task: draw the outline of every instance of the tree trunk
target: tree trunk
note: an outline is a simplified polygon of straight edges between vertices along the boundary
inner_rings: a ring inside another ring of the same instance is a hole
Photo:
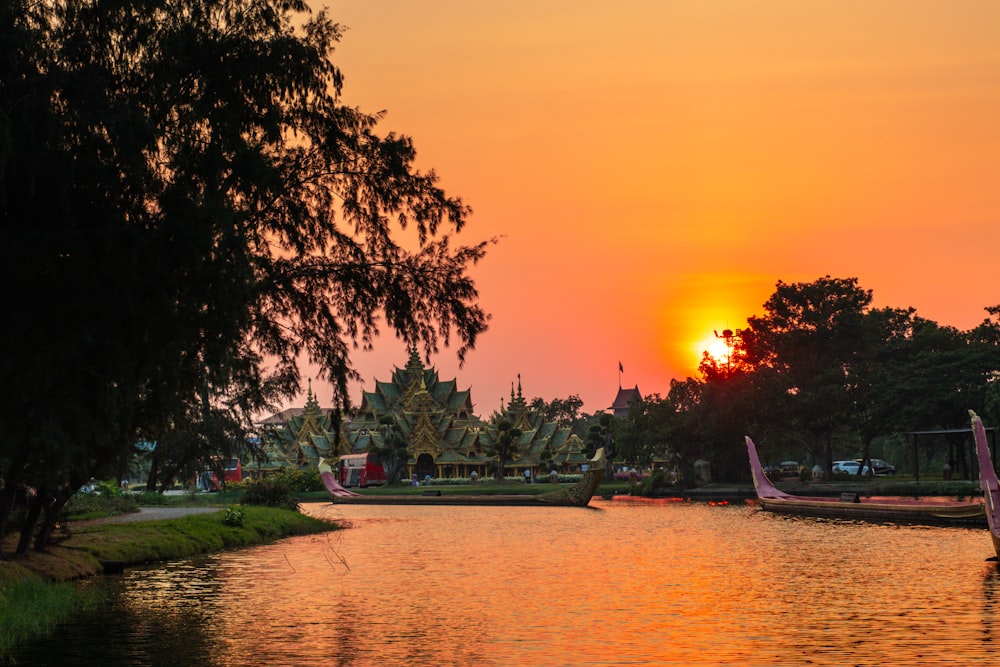
[[[4,558],[2,546],[3,538],[6,533],[10,513],[16,496],[17,484],[10,480],[0,493],[0,561]]]
[[[18,489],[23,479],[23,469],[26,459],[23,448],[17,458],[8,466],[3,488],[0,492],[0,560],[4,558],[2,546],[3,538],[7,532],[9,517],[16,499]]]
[[[155,492],[157,484],[159,457],[154,454],[151,458],[151,465],[148,480],[147,478],[146,491],[149,492]]]
[[[31,543],[31,538],[33,534],[42,510],[42,506],[43,492],[37,492],[34,496],[30,496],[27,503],[28,511],[16,550],[16,555],[26,555],[29,551]]]
[[[72,496],[72,492],[58,494],[52,504],[45,506],[44,519],[35,538],[34,546],[35,552],[44,552],[48,546],[51,535],[55,528],[59,514]]]

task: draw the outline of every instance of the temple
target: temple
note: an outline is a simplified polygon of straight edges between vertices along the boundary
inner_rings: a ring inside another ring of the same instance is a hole
[[[261,464],[260,470],[317,465],[319,457],[334,461],[343,454],[366,452],[382,443],[386,432],[383,417],[392,417],[407,443],[406,476],[445,478],[489,475],[496,460],[487,453],[496,439],[499,419],[487,422],[475,414],[470,390],[459,390],[455,380],[441,380],[433,367],[426,368],[416,349],[411,348],[406,367],[394,369],[388,381],[376,381],[373,391],[364,391],[356,418],[338,425],[335,414],[320,409],[310,386],[306,407],[300,411],[287,411],[269,419],[273,436],[267,439],[267,461]],[[578,472],[587,461],[582,440],[567,428],[543,420],[542,416],[526,404],[519,379],[515,390],[512,385],[510,401],[499,414],[521,432],[516,455],[506,464],[505,475],[520,475],[526,469],[546,474],[551,471]]]
[[[349,446],[343,434],[343,429],[337,424],[338,416],[334,411],[320,407],[310,381],[304,408],[289,408],[260,422],[264,430],[262,457],[250,465],[244,467],[244,472],[253,477],[265,476],[270,473],[288,469],[299,469],[317,465],[319,457],[335,460],[342,454],[349,451]]]
[[[620,387],[613,403],[609,408],[615,417],[624,417],[628,416],[632,404],[642,400],[642,396],[637,385],[633,388],[629,389],[624,389]]]

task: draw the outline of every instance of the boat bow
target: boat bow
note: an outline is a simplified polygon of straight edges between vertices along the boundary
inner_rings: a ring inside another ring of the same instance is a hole
[[[580,507],[587,506],[603,478],[607,463],[604,448],[599,448],[589,463],[588,468],[584,473],[582,479],[571,487],[537,496],[539,502],[548,504],[565,505]]]
[[[760,462],[755,444],[749,436],[745,436],[745,439],[749,457],[754,485],[759,499],[791,499],[795,497],[777,489],[767,477]]]
[[[987,520],[994,548],[998,558],[1000,558],[1000,485],[993,463],[984,427],[980,418],[976,413],[970,410],[970,414],[978,459],[980,484],[984,497]]]

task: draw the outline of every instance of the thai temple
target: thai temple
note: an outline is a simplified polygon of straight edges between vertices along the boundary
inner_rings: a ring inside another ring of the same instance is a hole
[[[608,408],[615,417],[627,417],[633,403],[641,402],[642,396],[637,385],[630,389],[624,389],[620,386],[617,394],[612,405]]]
[[[320,408],[310,384],[305,408],[287,410],[266,420],[262,424],[270,427],[265,443],[266,461],[248,466],[251,474],[263,474],[280,469],[316,466],[320,457],[335,462],[341,455],[363,453],[382,443],[385,427],[380,421],[385,417],[392,417],[406,440],[409,456],[405,471],[406,476],[441,478],[469,477],[474,471],[480,478],[491,474],[490,465],[495,460],[487,453],[497,437],[497,421],[487,422],[475,414],[470,390],[458,390],[456,380],[440,380],[436,368],[426,368],[415,348],[411,348],[406,367],[394,369],[389,381],[377,381],[372,391],[364,391],[356,417],[338,424],[335,413]],[[505,475],[521,475],[526,469],[539,474],[547,474],[551,471],[578,472],[587,461],[582,440],[567,428],[543,420],[540,414],[528,407],[518,379],[516,390],[512,385],[510,400],[499,414],[521,432],[517,454],[506,466]]]

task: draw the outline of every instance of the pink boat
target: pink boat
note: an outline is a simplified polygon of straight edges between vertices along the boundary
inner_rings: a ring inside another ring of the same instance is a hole
[[[972,425],[976,446],[979,468],[979,476],[981,488],[984,496],[986,515],[990,533],[997,557],[1000,558],[1000,485],[994,468],[985,430],[981,420],[974,412],[970,410]]]
[[[776,488],[764,473],[755,445],[750,437],[745,437],[755,488],[761,506],[764,510],[790,514],[921,524],[958,524],[981,525],[984,521],[984,503],[980,501],[959,501],[900,498],[862,498],[857,492],[844,493],[837,497],[801,496],[786,493]]]

